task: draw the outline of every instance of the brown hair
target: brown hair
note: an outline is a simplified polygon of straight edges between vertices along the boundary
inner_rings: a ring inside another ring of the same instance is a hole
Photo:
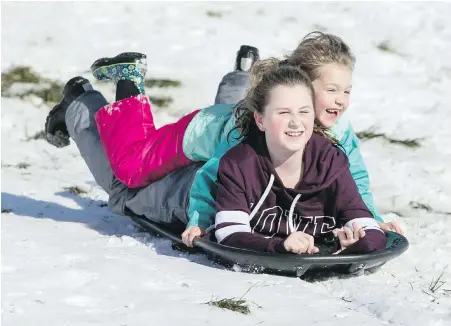
[[[297,67],[281,64],[280,60],[273,58],[268,59],[256,62],[251,71],[251,86],[247,93],[245,98],[234,108],[234,114],[236,118],[236,123],[234,128],[229,132],[229,136],[232,131],[237,129],[241,135],[237,138],[245,138],[254,135],[258,135],[263,133],[257,127],[254,117],[254,112],[264,114],[264,108],[268,102],[270,90],[279,85],[302,85],[307,88],[312,98],[313,106],[314,104],[314,90],[310,78],[304,71]]]
[[[306,35],[301,42],[293,52],[285,58],[284,63],[298,67],[305,71],[313,81],[319,77],[318,72],[318,68],[327,64],[335,63],[344,65],[353,71],[356,60],[349,47],[342,39],[337,36],[316,31]]]

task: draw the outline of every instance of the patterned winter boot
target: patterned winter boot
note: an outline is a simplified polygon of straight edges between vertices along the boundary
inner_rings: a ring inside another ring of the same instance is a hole
[[[144,85],[144,80],[147,69],[147,62],[145,54],[134,52],[126,52],[111,58],[107,57],[101,58],[95,61],[91,66],[91,70],[95,78],[99,80],[112,80],[116,85],[119,80],[129,80],[133,82],[142,94],[145,94]]]

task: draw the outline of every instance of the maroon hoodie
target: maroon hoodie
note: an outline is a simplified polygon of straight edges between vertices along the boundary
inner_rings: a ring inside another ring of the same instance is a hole
[[[216,201],[215,235],[219,243],[230,246],[270,252],[286,252],[282,243],[291,232],[302,231],[314,236],[316,241],[329,233],[335,228],[347,225],[352,229],[352,223],[356,222],[365,229],[366,236],[345,250],[349,253],[364,253],[384,248],[386,243],[385,235],[364,203],[348,167],[348,159],[344,153],[332,145],[330,141],[314,133],[304,149],[303,162],[304,168],[302,180],[293,189],[284,187],[272,164],[264,137],[256,137],[246,140],[229,150],[220,160],[218,172],[218,187]]]

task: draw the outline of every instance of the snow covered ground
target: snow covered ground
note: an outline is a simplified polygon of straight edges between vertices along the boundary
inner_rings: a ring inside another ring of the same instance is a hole
[[[41,139],[28,141],[28,137],[42,130],[49,106],[37,105],[35,99],[1,98],[2,173],[2,230],[1,234],[2,318],[3,325],[252,325],[300,324],[305,325],[451,325],[451,168],[450,104],[451,100],[451,3],[389,2],[367,3],[256,3],[184,3],[142,2],[128,3],[88,2],[2,3],[2,73],[17,65],[27,65],[46,77],[62,81],[79,74],[89,78],[89,66],[97,58],[132,50],[147,53],[149,65],[148,77],[181,80],[182,88],[151,90],[152,94],[174,96],[174,101],[168,109],[156,109],[158,124],[168,123],[193,109],[211,105],[220,77],[233,67],[235,53],[241,44],[251,44],[260,48],[262,57],[279,56],[294,48],[305,34],[316,29],[324,29],[345,39],[356,53],[357,63],[350,112],[356,132],[374,127],[394,139],[421,138],[421,147],[414,150],[379,138],[362,142],[362,148],[370,173],[376,201],[386,220],[396,220],[404,225],[411,247],[404,255],[384,266],[378,273],[354,278],[333,277],[322,281],[309,282],[281,276],[234,272],[215,265],[201,255],[191,255],[172,250],[169,241],[140,234],[129,218],[113,215],[103,205],[107,196],[94,182],[75,145],[58,150]],[[213,299],[240,297],[253,285],[245,297],[250,303],[251,314],[244,315],[203,304]],[[438,278],[443,270],[443,286],[433,293],[429,288],[432,280]],[[95,84],[109,99],[113,99],[113,86]],[[63,189],[73,186],[84,188],[88,194],[77,196]],[[384,41],[394,51],[382,51],[376,47]],[[421,203],[428,209],[415,209]]]

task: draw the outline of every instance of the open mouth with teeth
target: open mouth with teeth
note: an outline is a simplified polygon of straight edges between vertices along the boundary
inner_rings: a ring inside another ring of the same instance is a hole
[[[291,132],[285,132],[286,135],[290,137],[296,138],[302,136],[304,132],[305,131],[298,131],[294,132],[295,131]]]
[[[326,109],[326,113],[327,112],[329,116],[337,117],[339,113],[339,110],[335,109]]]

